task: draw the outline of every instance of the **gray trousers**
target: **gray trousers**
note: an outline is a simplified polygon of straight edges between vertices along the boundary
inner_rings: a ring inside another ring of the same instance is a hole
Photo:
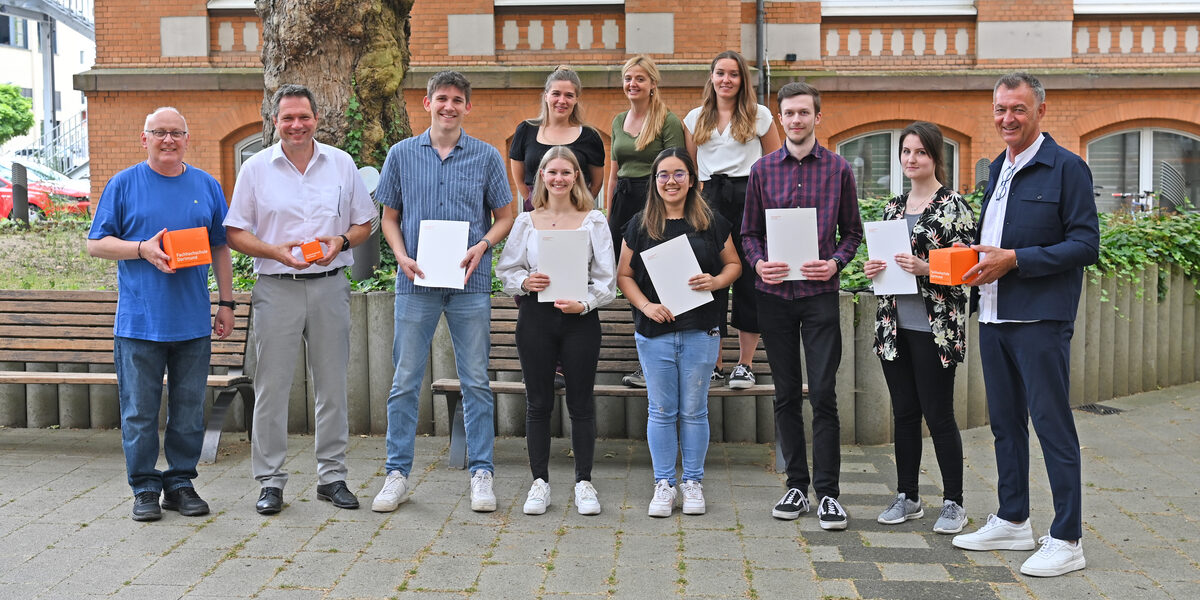
[[[255,285],[252,297],[254,339],[257,362],[254,378],[255,400],[252,437],[251,462],[253,476],[264,487],[284,488],[289,477],[283,467],[287,455],[288,413],[290,392],[302,341],[306,347],[309,378],[315,400],[315,454],[317,459],[318,485],[346,479],[345,457],[348,442],[347,375],[350,330],[349,283],[342,274],[318,279],[294,280],[261,276]]]

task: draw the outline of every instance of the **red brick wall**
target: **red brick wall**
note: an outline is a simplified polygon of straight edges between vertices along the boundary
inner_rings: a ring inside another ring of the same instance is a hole
[[[979,21],[1068,21],[1072,20],[1074,13],[1073,0],[975,0],[976,8]]]

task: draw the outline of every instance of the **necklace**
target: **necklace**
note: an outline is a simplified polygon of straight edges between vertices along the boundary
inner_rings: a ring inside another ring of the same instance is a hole
[[[918,204],[910,203],[906,203],[905,212],[909,214],[921,214],[931,203],[938,193],[936,191],[929,196],[922,202]],[[910,192],[910,201],[912,197]]]

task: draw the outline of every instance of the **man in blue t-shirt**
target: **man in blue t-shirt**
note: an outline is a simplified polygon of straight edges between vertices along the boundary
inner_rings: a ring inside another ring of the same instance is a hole
[[[140,138],[149,158],[115,175],[105,187],[88,236],[87,249],[91,256],[118,261],[118,305],[114,330],[114,362],[118,379],[122,434],[128,481],[135,495],[132,518],[137,521],[160,520],[161,509],[174,510],[187,517],[208,514],[209,506],[192,487],[204,435],[204,403],[212,333],[223,339],[233,330],[232,267],[223,221],[227,208],[220,185],[208,174],[183,162],[188,143],[186,120],[175,108],[163,107],[148,115]],[[171,269],[160,241],[167,231],[207,227],[213,267],[219,290],[219,307],[210,327],[210,301],[207,265]],[[168,465],[166,472],[155,469],[159,451],[158,428],[164,373],[168,374],[168,419],[163,445]]]

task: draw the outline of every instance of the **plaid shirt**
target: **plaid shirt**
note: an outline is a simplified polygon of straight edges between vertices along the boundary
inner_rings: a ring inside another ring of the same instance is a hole
[[[859,214],[856,184],[851,167],[844,158],[816,144],[809,154],[798,160],[790,154],[786,142],[781,149],[760,159],[752,168],[748,180],[742,229],[743,247],[748,264],[753,268],[759,260],[767,260],[765,210],[771,208],[817,208],[818,250],[822,259],[838,258],[843,266],[854,258],[863,235],[863,228]],[[840,282],[836,275],[827,281],[798,280],[769,285],[756,275],[755,289],[787,299],[793,299],[838,291]]]

